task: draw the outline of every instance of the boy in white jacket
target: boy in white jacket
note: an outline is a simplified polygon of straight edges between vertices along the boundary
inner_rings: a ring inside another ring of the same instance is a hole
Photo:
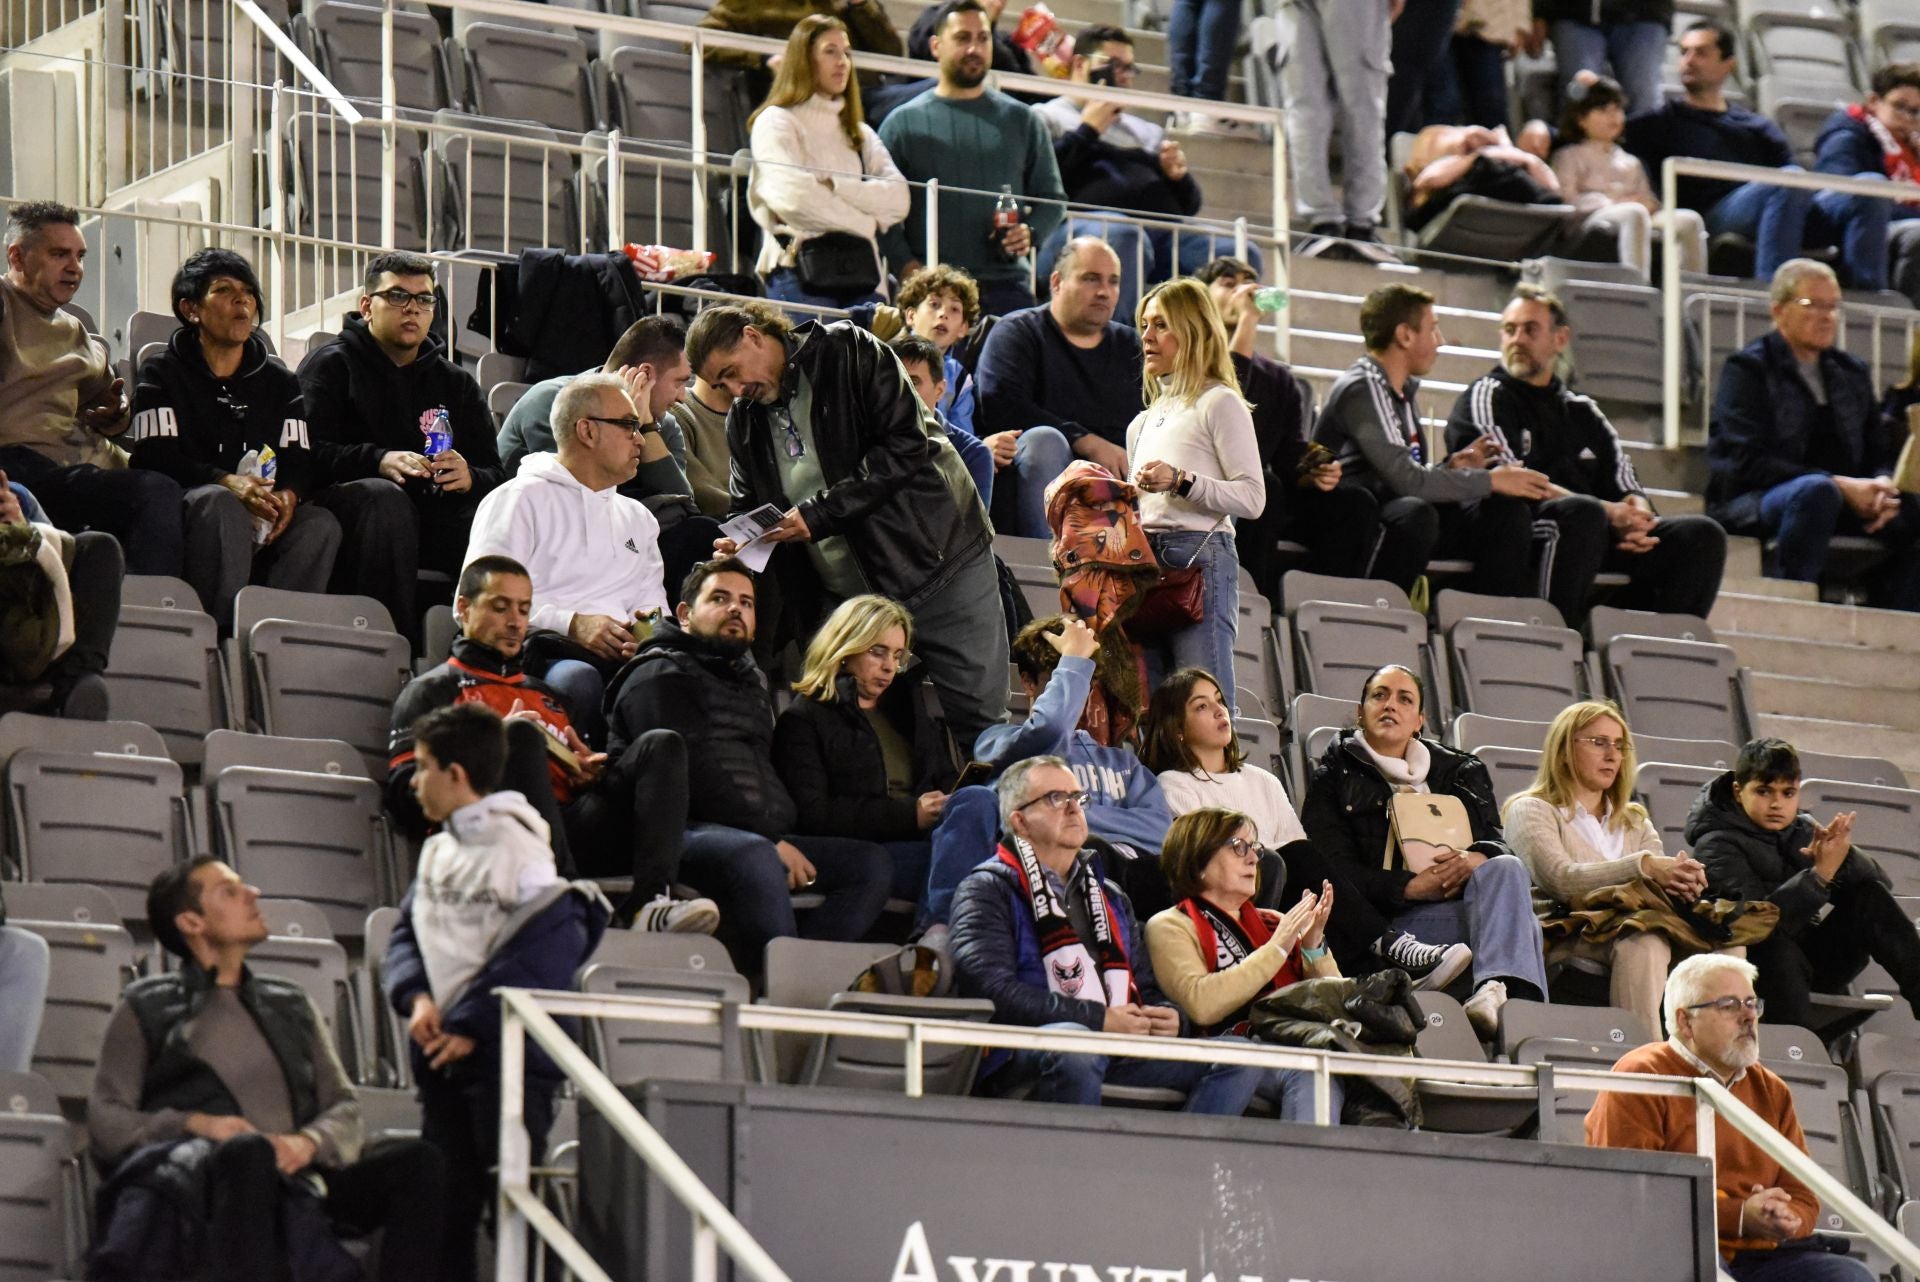
[[[487,495],[475,517],[463,565],[489,553],[510,556],[529,569],[534,589],[528,669],[560,693],[576,726],[592,744],[601,742],[600,702],[605,679],[636,652],[635,620],[668,608],[657,520],[643,504],[618,492],[617,487],[635,476],[646,435],[660,428],[637,408],[620,376],[596,372],[575,378],[556,396],[550,420],[558,453],[527,455],[516,476]]]

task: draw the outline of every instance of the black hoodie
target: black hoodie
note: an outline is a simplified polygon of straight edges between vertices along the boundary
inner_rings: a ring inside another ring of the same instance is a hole
[[[1797,935],[1829,899],[1829,891],[1819,886],[1811,860],[1800,852],[1813,841],[1814,818],[1801,812],[1787,828],[1777,833],[1762,829],[1749,818],[1735,795],[1732,771],[1725,772],[1702,787],[1687,818],[1685,833],[1694,857],[1706,867],[1709,877],[1709,896],[1737,900],[1771,900],[1782,910],[1778,929],[1787,936]],[[1834,876],[1834,885],[1871,880],[1891,885],[1879,866],[1856,847],[1851,849]]]
[[[313,460],[300,380],[270,352],[259,334],[248,336],[237,373],[223,380],[212,375],[195,331],[183,325],[172,334],[165,349],[143,362],[132,397],[132,425],[128,436],[134,466],[156,470],[176,480],[184,489],[213,484],[237,470],[241,456],[249,450],[271,445],[276,455],[276,486],[304,497],[313,487]]]
[[[397,367],[372,337],[363,317],[347,316],[340,339],[310,353],[298,371],[319,466],[328,482],[343,482],[379,476],[380,459],[391,450],[422,452],[421,414],[442,407],[450,416],[454,449],[465,459],[473,475],[472,499],[476,501],[507,479],[498,457],[492,418],[476,379],[447,358],[438,339],[427,337],[412,364]]]

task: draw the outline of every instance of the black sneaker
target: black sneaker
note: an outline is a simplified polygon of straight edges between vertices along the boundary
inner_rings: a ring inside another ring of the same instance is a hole
[[[1356,259],[1376,264],[1399,263],[1399,259],[1382,240],[1375,225],[1370,224],[1348,223],[1344,229],[1347,252]]]
[[[1442,990],[1472,962],[1472,950],[1464,943],[1442,946],[1424,944],[1410,934],[1402,932],[1395,935],[1384,937],[1375,944],[1375,953],[1394,966],[1406,971],[1415,981],[1414,991]]]

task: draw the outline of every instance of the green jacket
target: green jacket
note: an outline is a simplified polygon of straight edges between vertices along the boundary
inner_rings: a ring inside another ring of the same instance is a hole
[[[65,572],[71,568],[75,547],[73,536],[48,526],[22,522],[0,525],[0,683],[19,684],[35,682],[62,650],[63,621],[70,645],[72,622],[71,598],[66,589]],[[47,552],[57,556],[62,580],[55,584]]]

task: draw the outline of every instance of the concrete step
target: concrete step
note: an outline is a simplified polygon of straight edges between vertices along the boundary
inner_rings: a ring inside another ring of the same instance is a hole
[[[1756,633],[1830,643],[1848,643],[1920,655],[1920,633],[1911,614],[1874,608],[1798,602],[1734,593],[1721,594],[1710,620],[1717,631]]]
[[[1360,298],[1379,286],[1397,281],[1415,284],[1434,293],[1442,306],[1498,314],[1510,297],[1514,274],[1428,267],[1418,268],[1391,264],[1383,266],[1328,257],[1292,258],[1292,284],[1299,288]]]
[[[1686,445],[1674,450],[1623,437],[1623,443],[1631,452],[1631,459],[1643,485],[1665,490],[1677,490],[1699,495],[1704,493],[1707,477],[1705,453],[1702,447]]]
[[[1646,486],[1644,476],[1641,481],[1657,511],[1664,516],[1700,514],[1704,512],[1704,500],[1699,494],[1682,490],[1664,489]]]
[[[1763,578],[1762,548],[1759,540],[1743,536],[1730,536],[1728,540],[1727,562],[1724,574],[1726,578],[1736,578],[1744,580],[1754,580]],[[1776,595],[1772,590],[1746,593],[1746,595],[1765,596]],[[1802,599],[1818,601],[1817,586],[1813,595]],[[1731,587],[1723,587],[1723,591],[1738,591]]]
[[[1309,328],[1296,321],[1291,331],[1291,349],[1294,362],[1301,365],[1344,370],[1364,354],[1364,346],[1358,335],[1350,330]],[[1468,384],[1487,373],[1497,360],[1497,354],[1487,349],[1444,346],[1431,373],[1421,380],[1423,387],[1433,384]],[[1443,397],[1442,415],[1451,414],[1455,393]]]
[[[1719,632],[1720,641],[1735,649],[1744,665],[1759,673],[1799,675],[1832,674],[1865,685],[1908,691],[1920,689],[1920,654],[1852,645],[1815,642],[1802,639],[1757,633]]]
[[[1774,673],[1754,673],[1751,688],[1756,709],[1764,713],[1888,725],[1900,730],[1920,733],[1920,694],[1911,689],[1903,690],[1811,676],[1793,676]],[[1853,674],[1842,669],[1839,675],[1851,678]]]
[[[1818,602],[1818,584],[1769,578],[1757,575],[1729,574],[1722,577],[1722,591],[1751,596],[1768,597],[1779,600]]]
[[[1290,322],[1296,327],[1339,331],[1355,335],[1359,334],[1359,315],[1363,299],[1359,296],[1318,290],[1295,283],[1291,292]],[[1439,321],[1444,337],[1449,344],[1497,352],[1499,341],[1499,317],[1498,312],[1459,308],[1442,303]]]
[[[1776,714],[1759,714],[1757,718],[1759,734],[1784,738],[1801,750],[1846,755],[1871,755],[1890,760],[1902,768],[1910,782],[1920,779],[1920,734],[1881,725],[1856,723],[1822,718],[1799,717]]]

